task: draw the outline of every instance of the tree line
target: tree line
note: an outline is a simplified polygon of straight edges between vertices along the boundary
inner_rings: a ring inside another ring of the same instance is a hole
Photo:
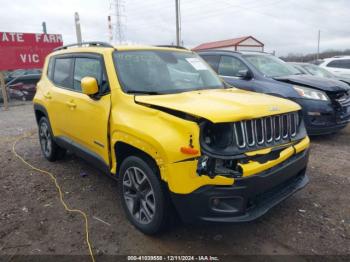
[[[287,62],[312,62],[316,60],[318,54],[314,53],[304,55],[300,53],[290,53],[286,56],[279,57],[283,60]],[[324,51],[319,54],[319,59],[322,59],[331,57],[336,56],[341,56],[350,55],[350,49],[347,49],[342,51],[340,50],[328,50]]]

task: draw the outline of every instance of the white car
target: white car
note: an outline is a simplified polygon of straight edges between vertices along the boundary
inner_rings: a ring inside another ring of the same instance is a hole
[[[344,77],[350,77],[350,56],[334,56],[336,57],[328,58],[324,59],[323,61],[319,66],[324,68],[331,72],[337,76]]]

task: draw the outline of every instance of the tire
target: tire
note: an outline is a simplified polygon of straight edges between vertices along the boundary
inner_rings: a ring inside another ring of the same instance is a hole
[[[142,158],[135,156],[128,156],[122,163],[120,168],[119,191],[121,203],[127,218],[136,228],[145,234],[152,235],[159,233],[165,228],[169,219],[169,208],[170,202],[167,196],[166,190],[157,174],[158,170],[156,166],[150,165],[151,161],[147,161],[148,163]]]
[[[57,145],[53,138],[53,136],[49,122],[47,118],[45,117],[41,117],[39,121],[39,140],[41,148],[43,154],[46,159],[52,162],[63,158],[66,152],[66,150]]]

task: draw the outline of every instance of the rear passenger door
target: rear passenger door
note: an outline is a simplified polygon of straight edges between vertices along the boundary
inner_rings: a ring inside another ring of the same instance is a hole
[[[72,145],[84,155],[98,160],[99,164],[103,164],[109,165],[108,121],[109,123],[110,102],[109,85],[104,65],[103,57],[97,54],[75,54],[68,58],[72,61],[69,68],[69,76],[64,84],[65,88],[59,87],[62,91],[59,99],[61,115],[59,124],[62,131],[62,139],[67,143]],[[87,76],[96,78],[99,88],[99,92],[98,96],[90,97],[82,93],[81,84],[81,79]],[[57,67],[57,62],[60,63],[58,58],[56,60],[54,74],[54,80],[57,73],[60,74],[59,67]]]

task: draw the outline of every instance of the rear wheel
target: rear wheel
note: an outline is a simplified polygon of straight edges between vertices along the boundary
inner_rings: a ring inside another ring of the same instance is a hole
[[[120,187],[120,198],[122,202],[122,205],[127,217],[134,226],[142,232],[146,234],[155,234],[161,231],[165,226],[167,222],[169,203],[160,180],[157,175],[157,168],[145,162],[142,158],[134,156],[130,156],[123,161],[120,170],[120,179],[119,183]]]
[[[42,117],[39,121],[39,139],[41,147],[42,152],[44,156],[47,160],[52,161],[52,162],[63,158],[66,152],[66,150],[57,145],[53,139],[53,137],[48,119],[46,117]]]

